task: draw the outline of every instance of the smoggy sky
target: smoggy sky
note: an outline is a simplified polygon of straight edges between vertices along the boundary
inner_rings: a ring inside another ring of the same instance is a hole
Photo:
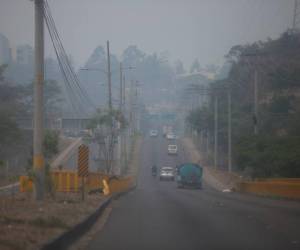
[[[201,65],[212,63],[220,63],[223,57],[233,45],[253,42],[257,40],[264,40],[268,37],[276,38],[284,31],[291,26],[294,4],[294,0],[48,0],[56,24],[67,53],[71,55],[77,67],[83,64],[97,45],[105,45],[106,39],[111,41],[111,51],[119,56],[126,47],[133,44],[148,53],[169,51],[171,63],[180,58],[188,67],[195,58],[199,58]],[[33,2],[29,0],[0,0],[0,32],[7,36],[13,46],[27,43],[33,45],[34,19]],[[54,55],[48,35],[46,35],[46,54]]]

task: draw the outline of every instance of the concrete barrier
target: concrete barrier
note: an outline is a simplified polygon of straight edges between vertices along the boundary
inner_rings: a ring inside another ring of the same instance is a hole
[[[268,179],[261,178],[257,178],[259,179],[255,179],[255,181],[261,181],[277,183],[277,182],[290,183],[299,183],[300,185],[300,178],[266,178]]]
[[[32,192],[33,190],[33,182],[31,178],[27,176],[20,176],[19,179],[19,191],[22,192]]]
[[[123,192],[128,190],[134,186],[134,178],[131,176],[126,176],[128,177],[117,178],[119,177],[111,178],[110,178],[108,183],[109,187],[110,194],[117,193]]]
[[[241,182],[237,184],[237,191],[259,195],[277,197],[287,198],[294,199],[300,199],[300,183],[298,180],[292,179],[291,180],[284,178],[286,179],[272,179],[261,181],[263,180],[250,182]]]
[[[122,192],[127,190],[131,188],[134,184],[134,178],[130,176],[124,177],[111,176],[101,173],[89,173],[88,177],[84,177],[84,182],[86,186],[87,191],[98,189],[103,189],[105,184],[103,183],[104,179],[108,186],[107,191],[108,189],[107,195],[114,193]],[[63,171],[51,171],[50,174],[52,182],[54,189],[58,192],[79,192],[81,187],[82,179],[78,175],[76,171],[61,170]],[[20,176],[19,180],[20,186],[20,192],[33,192],[33,180],[27,176]]]

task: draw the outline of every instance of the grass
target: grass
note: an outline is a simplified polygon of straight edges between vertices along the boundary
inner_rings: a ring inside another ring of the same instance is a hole
[[[69,227],[60,219],[54,216],[53,216],[46,218],[38,217],[34,219],[27,221],[23,219],[18,218],[14,218],[6,216],[1,216],[0,219],[0,223],[3,224],[23,224],[27,223],[30,225],[38,227],[49,228],[61,228],[65,229]]]
[[[48,228],[60,228],[65,229],[69,227],[60,219],[54,216],[52,216],[45,219],[45,218],[38,217],[30,221],[29,220],[29,224],[37,227]]]
[[[24,249],[24,246],[20,246],[20,245],[16,243],[16,241],[9,240],[5,239],[0,239],[0,248],[1,250],[1,245],[9,248],[10,249],[15,250],[19,250]]]
[[[7,224],[24,224],[25,222],[25,220],[23,219],[18,218],[14,218],[6,216],[1,216],[0,219],[0,223]]]

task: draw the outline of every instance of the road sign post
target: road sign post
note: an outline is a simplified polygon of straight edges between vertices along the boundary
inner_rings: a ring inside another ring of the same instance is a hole
[[[83,144],[79,146],[78,153],[78,176],[81,177],[82,184],[81,186],[82,196],[82,200],[84,200],[85,186],[85,179],[88,175],[89,163],[89,147]]]

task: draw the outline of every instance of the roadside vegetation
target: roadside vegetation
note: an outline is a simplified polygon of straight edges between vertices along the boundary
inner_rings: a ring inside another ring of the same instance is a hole
[[[5,74],[8,65],[1,65],[0,68],[0,149],[0,183],[3,185],[17,180],[18,175],[28,172],[32,166],[32,129],[33,107],[33,84],[16,84],[6,79]],[[45,93],[44,98],[47,117],[51,117],[50,121],[46,121],[50,127],[60,112],[61,95],[61,91],[57,81],[50,81],[45,81]],[[58,133],[54,130],[47,130],[45,134],[44,147],[46,159],[49,160],[58,152]]]
[[[123,114],[119,110],[113,109],[111,111],[98,109],[91,120],[87,127],[88,129],[92,130],[95,137],[95,141],[100,145],[99,150],[100,159],[104,159],[105,171],[108,174],[113,172],[113,165],[114,167],[113,159],[115,144],[117,143],[118,137],[127,126],[127,122]]]
[[[243,173],[253,178],[260,177],[300,177],[300,75],[300,66],[299,62],[300,56],[300,34],[288,30],[279,39],[273,40],[261,41],[251,44],[234,46],[227,55],[228,64],[232,65],[227,77],[219,75],[218,79],[207,84],[207,104],[190,112],[185,120],[189,129],[209,142],[211,149],[213,145],[214,125],[214,98],[218,98],[218,126],[220,165],[226,166],[228,145],[227,123],[228,107],[228,91],[231,91],[232,107],[232,127],[233,161],[235,170]],[[196,84],[188,86],[185,95],[192,93],[204,94],[201,86]],[[254,89],[255,73],[257,77],[257,116],[254,111]],[[208,162],[212,163],[212,149],[208,154]],[[258,134],[254,133],[254,125],[257,125]],[[202,145],[203,151],[208,149]]]

